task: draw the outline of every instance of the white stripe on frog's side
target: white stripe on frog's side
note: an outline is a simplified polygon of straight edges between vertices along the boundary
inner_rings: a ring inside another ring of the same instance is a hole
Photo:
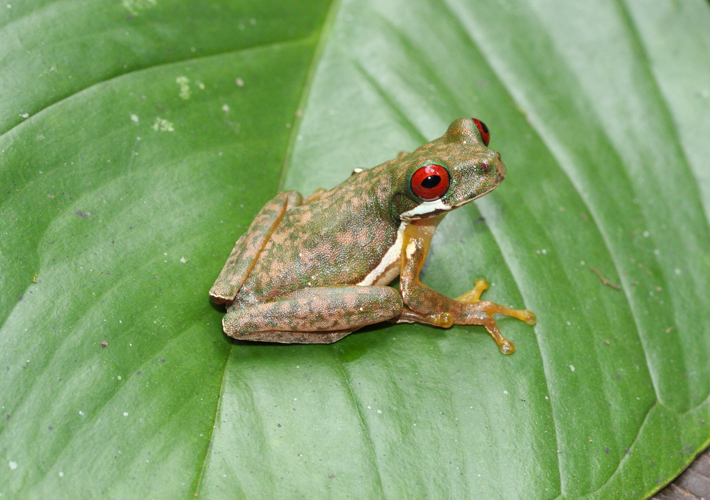
[[[400,258],[403,241],[403,234],[407,223],[402,221],[398,229],[396,240],[394,243],[387,251],[378,265],[362,280],[356,285],[360,286],[385,285],[392,281],[399,273]]]
[[[444,212],[451,210],[455,206],[444,204],[440,199],[433,201],[423,202],[412,209],[399,215],[401,220],[414,220],[423,218],[430,214]]]

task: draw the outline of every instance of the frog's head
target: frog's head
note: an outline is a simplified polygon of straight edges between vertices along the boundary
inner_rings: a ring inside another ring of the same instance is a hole
[[[421,219],[441,214],[463,205],[490,192],[502,182],[506,174],[506,169],[498,152],[487,148],[489,137],[489,130],[483,122],[472,118],[461,118],[454,121],[443,136],[421,147],[403,159],[409,166],[408,193],[404,194],[410,201],[404,212],[399,215],[402,220]]]

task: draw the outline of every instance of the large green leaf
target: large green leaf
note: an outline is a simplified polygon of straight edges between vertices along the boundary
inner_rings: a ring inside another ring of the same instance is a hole
[[[707,2],[581,2],[355,1],[178,3],[174,1],[136,0],[108,3],[34,1],[3,6],[0,19],[0,293],[0,405],[0,492],[6,497],[37,498],[345,498],[644,498],[673,478],[709,442],[710,264],[710,120],[710,9]],[[330,346],[281,346],[232,342],[220,332],[221,309],[210,304],[206,294],[232,246],[264,202],[282,188],[309,191],[341,182],[354,167],[370,167],[438,136],[458,116],[479,116],[492,128],[492,147],[502,152],[509,178],[492,194],[451,214],[438,231],[423,276],[425,283],[453,297],[466,292],[478,276],[493,282],[485,298],[535,311],[540,321],[534,329],[514,319],[500,319],[501,330],[519,346],[514,356],[503,356],[480,326],[444,330],[411,324],[370,328]],[[619,288],[606,287],[593,269]]]

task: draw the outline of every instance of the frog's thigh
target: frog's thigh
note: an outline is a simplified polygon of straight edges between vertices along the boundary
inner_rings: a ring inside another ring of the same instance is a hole
[[[210,295],[213,301],[219,303],[228,303],[234,299],[240,287],[249,274],[254,262],[278,225],[286,211],[302,204],[302,196],[296,191],[286,191],[280,193],[274,198],[266,203],[254,219],[248,229],[237,241],[219,276],[210,290]]]
[[[326,334],[336,334],[337,338],[327,342],[333,342],[350,332],[365,326],[398,317],[403,307],[401,296],[397,290],[384,286],[354,286],[347,286],[306,288],[292,293],[276,301],[228,311],[223,320],[223,329],[226,334],[237,339],[311,343],[323,343],[316,336]],[[284,340],[278,340],[262,333],[279,333]],[[306,337],[301,333],[311,333]]]

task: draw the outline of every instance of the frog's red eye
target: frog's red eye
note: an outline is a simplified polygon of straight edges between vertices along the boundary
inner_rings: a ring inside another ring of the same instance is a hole
[[[450,181],[449,173],[442,165],[432,164],[421,167],[415,171],[411,178],[411,187],[412,191],[416,196],[425,201],[432,201],[440,198],[445,194],[448,189]]]
[[[485,123],[473,117],[472,119],[478,130],[485,145],[485,146],[489,146],[490,134],[488,127],[485,124]]]

